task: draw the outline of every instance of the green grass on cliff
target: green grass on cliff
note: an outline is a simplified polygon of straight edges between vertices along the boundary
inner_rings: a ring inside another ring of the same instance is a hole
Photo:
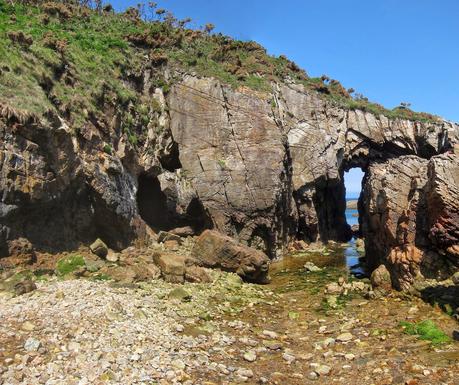
[[[167,63],[169,67],[194,71],[204,76],[212,76],[233,87],[245,86],[261,92],[270,92],[272,82],[281,82],[288,78],[316,92],[334,103],[349,109],[358,109],[395,118],[402,118],[414,120],[436,120],[434,116],[422,113],[416,113],[406,108],[388,110],[361,97],[353,98],[337,81],[326,78],[311,78],[294,63],[283,56],[275,57],[268,55],[265,49],[256,43],[239,41],[220,34],[212,34],[204,31],[187,29],[184,22],[180,22],[167,13],[149,22],[142,21],[142,15],[134,8],[120,15],[109,10],[99,12],[77,5],[76,1],[59,2],[27,1],[10,3],[4,0],[0,0],[0,116],[14,116],[24,120],[30,117],[40,117],[54,111],[67,119],[76,131],[89,121],[94,124],[105,125],[103,111],[115,107],[121,122],[121,127],[133,145],[137,143],[138,130],[147,124],[151,115],[157,108],[147,95],[143,96],[139,86],[142,82],[143,69],[148,66],[158,69],[154,74],[157,84],[167,91],[170,86],[162,76],[161,68]]]

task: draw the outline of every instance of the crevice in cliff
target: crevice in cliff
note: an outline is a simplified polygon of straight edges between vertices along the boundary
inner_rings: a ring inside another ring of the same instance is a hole
[[[145,174],[141,174],[138,179],[137,203],[140,216],[150,227],[156,231],[163,230],[167,230],[172,227],[169,219],[166,195],[162,192],[159,179]]]
[[[157,177],[152,176],[145,174],[141,174],[138,179],[137,203],[139,215],[145,222],[149,226],[156,232],[163,230],[167,231],[177,227],[183,227],[187,226],[191,227],[194,233],[198,234],[204,230],[214,227],[210,216],[203,206],[200,200],[196,197],[190,200],[185,210],[178,210],[175,197],[166,195],[161,189],[161,185]]]

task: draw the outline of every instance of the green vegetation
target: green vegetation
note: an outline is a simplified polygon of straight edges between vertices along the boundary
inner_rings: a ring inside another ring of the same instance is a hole
[[[450,337],[443,332],[433,321],[429,320],[425,320],[418,323],[407,322],[405,321],[399,323],[403,327],[406,334],[418,336],[421,340],[431,341],[433,345],[438,345],[447,343],[451,342]]]
[[[112,145],[106,144],[105,144],[103,148],[104,152],[108,154],[108,155],[112,155],[113,150],[111,146]]]
[[[57,262],[56,271],[57,275],[62,277],[68,274],[72,273],[81,267],[85,267],[85,262],[83,257],[79,255],[72,255],[64,257]]]
[[[123,13],[115,13],[110,6],[103,6],[96,0],[94,10],[88,7],[89,1],[46,2],[38,0],[26,0],[11,2],[0,0],[0,116],[24,121],[53,117],[57,113],[68,121],[76,132],[86,125],[110,127],[116,117],[121,123],[121,128],[133,146],[144,140],[145,129],[154,115],[161,112],[161,106],[141,91],[145,69],[151,69],[156,86],[168,92],[174,79],[164,80],[164,66],[194,71],[203,76],[212,76],[235,88],[244,86],[260,92],[271,92],[271,82],[281,82],[287,79],[303,85],[333,103],[351,109],[358,109],[395,118],[429,121],[436,120],[435,116],[411,111],[407,103],[390,111],[360,95],[352,96],[354,90],[347,90],[337,81],[327,77],[311,78],[302,69],[282,55],[278,57],[268,55],[265,49],[253,41],[245,42],[212,32],[214,25],[208,24],[201,30],[188,29],[186,25],[190,20],[177,20],[174,16],[150,3],[148,7],[142,4]]]

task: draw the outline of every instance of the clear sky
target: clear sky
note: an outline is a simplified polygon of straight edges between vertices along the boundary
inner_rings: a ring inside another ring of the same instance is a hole
[[[216,25],[216,31],[244,40],[254,40],[265,46],[270,54],[278,55],[284,54],[306,70],[310,76],[327,75],[338,80],[347,88],[351,87],[371,100],[392,108],[403,102],[410,102],[413,110],[430,112],[441,116],[448,120],[459,122],[459,0],[285,0],[281,1],[263,0],[157,0],[160,7],[170,10],[179,18],[192,17],[192,26],[198,27],[210,22]],[[119,10],[135,4],[139,1],[122,1],[116,0],[111,3]]]

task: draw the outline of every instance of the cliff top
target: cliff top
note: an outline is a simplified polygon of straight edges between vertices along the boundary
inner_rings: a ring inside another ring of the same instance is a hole
[[[245,86],[263,92],[270,92],[272,82],[294,82],[342,107],[353,110],[357,109],[388,117],[424,121],[439,121],[438,117],[430,114],[414,112],[405,105],[390,110],[365,98],[351,89],[347,90],[337,81],[327,77],[313,78],[284,56],[270,56],[263,47],[253,41],[245,42],[211,32],[213,27],[210,23],[201,30],[187,29],[188,20],[178,20],[171,14],[152,3],[147,7],[130,8],[123,13],[115,13],[110,5],[102,7],[100,2],[90,9],[90,1],[47,2],[38,0],[15,2],[0,0],[0,114],[9,117],[14,116],[21,120],[57,112],[76,127],[83,125],[86,119],[98,121],[101,105],[108,101],[122,108],[134,110],[137,117],[146,116],[152,102],[142,95],[142,80],[146,68],[152,69],[157,85],[167,91],[174,79],[164,77],[165,68],[193,71],[202,76],[214,77],[235,88]],[[125,121],[126,127],[135,122]]]

